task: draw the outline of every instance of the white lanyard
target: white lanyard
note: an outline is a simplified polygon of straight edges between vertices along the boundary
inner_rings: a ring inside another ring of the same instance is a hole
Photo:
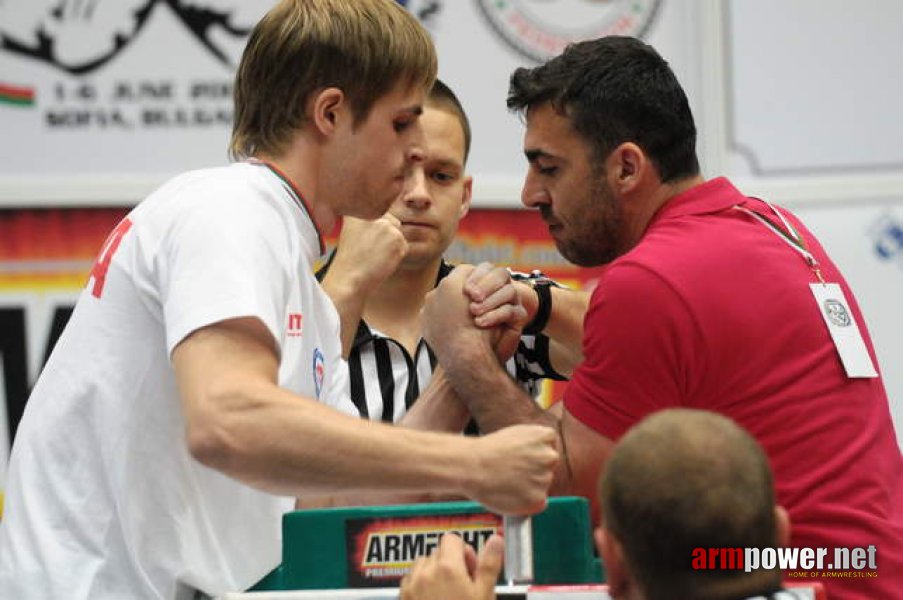
[[[802,237],[776,208],[767,201],[762,200],[779,218],[786,228],[786,231],[781,228],[763,215],[744,206],[736,205],[733,208],[741,211],[751,216],[762,224],[802,256],[821,283],[825,283],[819,264],[814,256],[808,249]]]
[[[852,312],[839,284],[826,282],[822,275],[818,261],[808,249],[803,238],[774,206],[763,200],[766,205],[777,215],[786,230],[760,213],[738,204],[732,207],[749,215],[781,239],[802,256],[817,278],[819,282],[808,284],[848,377],[855,378],[868,378],[877,377],[877,373]]]

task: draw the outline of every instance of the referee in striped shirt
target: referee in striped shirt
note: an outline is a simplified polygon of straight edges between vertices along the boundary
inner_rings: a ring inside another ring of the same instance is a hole
[[[469,121],[458,99],[446,85],[437,80],[426,102],[420,121],[424,134],[424,155],[407,179],[404,191],[385,216],[373,222],[346,218],[336,250],[318,275],[336,305],[342,320],[343,349],[348,360],[351,396],[362,418],[398,423],[428,384],[436,367],[436,357],[421,336],[420,313],[425,297],[453,268],[441,258],[457,232],[459,220],[469,211],[473,179],[464,172],[471,139]],[[539,378],[564,380],[579,360],[579,332],[574,333],[578,345],[554,342],[540,332],[550,321],[570,319],[569,329],[581,328],[587,297],[584,293],[555,287],[556,302],[551,302],[554,284],[537,273],[511,275],[524,283],[516,286],[525,306],[534,308],[535,315],[525,329],[515,355],[507,362],[509,373],[535,396]]]

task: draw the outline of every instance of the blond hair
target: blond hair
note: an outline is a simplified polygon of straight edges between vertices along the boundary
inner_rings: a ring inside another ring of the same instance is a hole
[[[374,102],[400,84],[428,89],[435,79],[437,71],[436,52],[428,33],[411,14],[393,0],[280,0],[252,30],[237,72],[234,89],[234,122],[229,151],[232,158],[238,160],[260,153],[277,155],[282,152],[295,131],[304,126],[306,104],[312,93],[323,88],[336,87],[342,90],[350,104],[357,124],[365,119]]]

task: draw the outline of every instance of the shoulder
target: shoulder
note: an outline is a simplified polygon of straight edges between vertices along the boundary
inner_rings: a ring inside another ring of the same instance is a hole
[[[158,205],[163,204],[175,204],[175,207],[189,207],[208,202],[214,202],[223,207],[233,204],[243,205],[266,202],[272,197],[277,195],[278,188],[274,183],[267,180],[262,169],[245,163],[236,163],[231,165],[190,171],[175,176],[149,195],[142,204]]]
[[[279,189],[267,190],[268,182],[261,180],[250,165],[234,165],[225,167],[188,172],[173,178],[136,207],[130,215],[133,233],[140,253],[154,260],[165,256],[173,260],[191,259],[195,255],[214,256],[251,257],[277,259],[279,263],[293,261],[299,247],[298,232],[287,203],[278,196]]]
[[[139,206],[139,210],[147,213],[148,217],[168,221],[196,220],[209,225],[220,225],[232,221],[243,223],[250,228],[261,221],[284,220],[285,216],[278,197],[278,189],[261,177],[261,170],[251,165],[234,164],[229,166],[191,171],[173,178],[153,193]]]
[[[600,275],[597,286],[593,290],[590,300],[591,308],[601,303],[619,300],[631,305],[643,305],[659,301],[663,295],[673,295],[678,293],[674,283],[674,274],[667,265],[657,261],[645,260],[640,256],[633,256],[623,259],[619,259],[609,265]]]

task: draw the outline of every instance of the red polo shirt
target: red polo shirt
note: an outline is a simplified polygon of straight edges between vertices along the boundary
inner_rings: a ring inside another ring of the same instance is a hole
[[[671,199],[654,217],[638,246],[609,265],[600,278],[585,319],[584,362],[576,370],[565,394],[565,406],[574,416],[603,435],[616,441],[629,427],[653,411],[678,406],[712,410],[732,418],[751,432],[766,450],[775,473],[778,500],[791,514],[793,547],[827,547],[832,558],[834,547],[877,547],[878,578],[824,579],[830,600],[896,598],[903,590],[903,468],[882,379],[848,379],[808,285],[817,279],[802,257],[772,231],[734,206],[743,205],[776,220],[770,208],[761,201],[744,197],[723,177],[699,185]],[[853,292],[815,238],[794,216],[781,210],[806,241],[827,280],[841,285],[877,368],[874,350]]]

